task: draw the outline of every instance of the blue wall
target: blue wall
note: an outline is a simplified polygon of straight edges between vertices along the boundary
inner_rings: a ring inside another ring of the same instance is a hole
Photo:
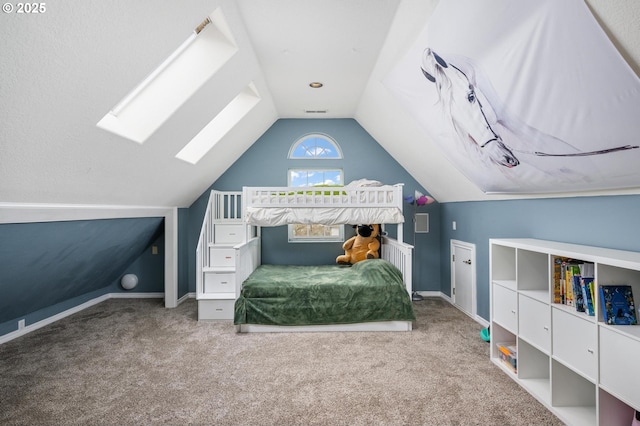
[[[442,292],[450,296],[450,240],[454,239],[476,244],[477,284],[477,314],[485,319],[489,320],[489,238],[532,238],[635,251],[640,251],[640,227],[637,222],[640,215],[640,195],[622,196],[580,197],[498,201],[445,203],[441,204],[441,248]],[[456,221],[456,231],[452,231],[452,221]]]
[[[151,292],[164,291],[164,251],[163,218],[132,218],[126,219],[93,220],[11,224],[0,224],[0,335],[15,330],[19,319],[25,318],[27,325],[71,308],[103,294],[125,290],[118,287],[119,279],[126,273],[137,273],[140,282],[134,291]],[[159,255],[151,255],[149,245],[158,245]]]
[[[287,186],[287,172],[288,168],[337,167],[344,169],[344,183],[363,178],[378,180],[386,184],[405,183],[404,194],[411,195],[416,190],[427,193],[354,119],[281,119],[274,123],[209,189],[238,191],[244,186]],[[337,255],[342,254],[342,243],[288,243],[286,226],[262,229],[262,261],[266,264],[333,264]],[[420,207],[419,212],[430,213],[431,233],[416,235],[416,275],[415,288],[419,290],[440,290],[440,257],[439,252],[440,208],[438,204]],[[341,147],[344,160],[292,160],[286,159],[292,144],[302,136],[311,133],[322,133],[331,136]],[[195,291],[195,250],[209,194],[208,190],[189,208],[189,291]],[[413,243],[412,222],[413,207],[406,204],[404,242]],[[352,228],[346,227],[345,240],[352,235]],[[395,235],[395,227],[386,227],[390,235]]]

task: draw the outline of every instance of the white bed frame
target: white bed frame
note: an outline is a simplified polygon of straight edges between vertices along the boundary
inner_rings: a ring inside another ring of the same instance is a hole
[[[348,324],[315,325],[301,326],[282,326],[251,324],[246,324],[236,325],[236,332],[325,332],[372,331],[412,331],[412,321],[381,321],[379,322],[372,322]],[[413,246],[404,243],[388,237],[383,237],[381,248],[382,258],[394,264],[403,274],[403,280],[407,289],[408,294],[411,295],[412,289],[412,256]]]
[[[197,251],[197,285],[201,286],[203,269],[208,255],[205,254],[213,223],[236,222],[240,220],[248,227],[256,226],[244,220],[246,209],[252,207],[269,208],[269,206],[281,208],[322,208],[367,209],[371,210],[393,208],[403,210],[403,184],[375,187],[304,188],[296,187],[244,187],[242,192],[241,207],[238,207],[238,192],[212,191],[202,229]],[[247,324],[236,326],[237,332],[295,332],[318,331],[412,331],[412,321],[388,321],[364,323],[309,326],[274,326]],[[408,295],[412,294],[412,258],[413,246],[403,242],[403,222],[397,222],[397,240],[383,235],[381,247],[381,257],[394,265],[401,271]],[[258,227],[257,235],[247,241],[235,246],[236,253],[238,282],[244,281],[261,263],[260,254],[261,234]],[[281,194],[299,194],[302,190],[302,196],[284,197]],[[235,205],[232,213],[221,211]],[[375,221],[358,223],[380,223]]]

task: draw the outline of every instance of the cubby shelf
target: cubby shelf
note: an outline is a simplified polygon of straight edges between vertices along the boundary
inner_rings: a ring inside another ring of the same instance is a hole
[[[635,411],[640,409],[640,361],[640,325],[610,325],[605,323],[600,304],[599,291],[594,292],[594,316],[576,311],[575,307],[554,302],[554,260],[559,256],[594,264],[596,291],[601,285],[620,284],[631,285],[636,300],[640,300],[640,253],[531,239],[490,239],[491,322],[491,342],[490,359],[564,422],[570,425],[630,425]],[[510,369],[501,358],[499,344],[513,345],[517,352],[517,370]]]

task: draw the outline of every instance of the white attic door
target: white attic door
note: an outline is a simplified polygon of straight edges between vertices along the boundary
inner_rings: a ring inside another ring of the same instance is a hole
[[[97,123],[98,127],[138,143],[142,144],[179,108],[237,52],[238,48],[220,8],[218,8],[208,17],[180,47]]]

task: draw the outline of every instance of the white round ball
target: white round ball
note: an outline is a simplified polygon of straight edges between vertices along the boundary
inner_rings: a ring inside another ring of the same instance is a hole
[[[134,274],[127,274],[122,277],[121,281],[121,285],[124,289],[129,290],[130,290],[136,287],[138,283],[138,277]]]

